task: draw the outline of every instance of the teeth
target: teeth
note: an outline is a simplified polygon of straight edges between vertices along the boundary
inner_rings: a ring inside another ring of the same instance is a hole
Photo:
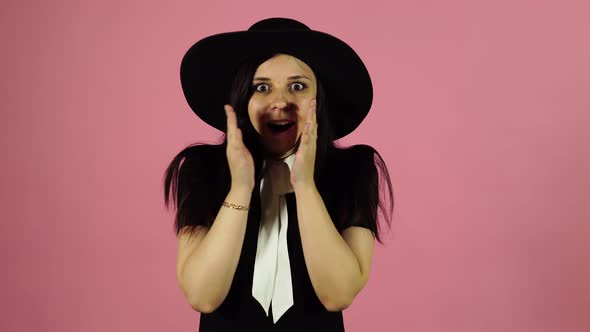
[[[285,125],[291,122],[287,121],[278,121],[276,122],[272,122],[272,124],[279,125]]]

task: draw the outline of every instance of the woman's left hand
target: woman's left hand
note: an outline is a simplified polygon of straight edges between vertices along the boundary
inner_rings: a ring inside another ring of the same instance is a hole
[[[317,132],[316,109],[316,99],[311,99],[308,105],[308,112],[306,118],[306,122],[302,131],[300,144],[296,153],[290,177],[293,188],[315,185],[314,178],[314,170],[316,151]]]

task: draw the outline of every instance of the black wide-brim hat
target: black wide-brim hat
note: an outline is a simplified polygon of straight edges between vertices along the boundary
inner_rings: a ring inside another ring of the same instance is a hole
[[[321,81],[328,99],[328,117],[336,139],[346,136],[358,127],[368,113],[372,104],[373,92],[370,76],[361,59],[351,47],[336,37],[323,32],[312,30],[301,22],[285,18],[270,18],[255,23],[246,31],[229,32],[209,36],[195,43],[184,55],[180,69],[181,82],[184,94],[192,110],[206,123],[222,131],[226,131],[226,117],[222,106],[229,103],[229,92],[237,69],[244,60],[253,57],[279,53],[291,55],[301,60],[311,67],[317,78]]]

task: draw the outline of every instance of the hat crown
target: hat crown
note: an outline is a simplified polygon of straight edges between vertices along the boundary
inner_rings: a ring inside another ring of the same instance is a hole
[[[293,19],[281,17],[265,18],[255,23],[246,30],[220,33],[203,38],[194,44],[183,57],[180,70],[183,92],[193,112],[208,124],[222,131],[227,131],[226,118],[220,106],[231,101],[233,86],[238,68],[245,64],[255,64],[278,53],[291,55],[305,63],[312,69],[329,100],[329,107],[323,108],[333,131],[333,139],[339,139],[352,132],[363,121],[370,109],[373,96],[371,79],[367,70],[359,56],[348,44],[336,37],[321,31],[311,29],[306,25]]]
[[[304,24],[298,21],[292,19],[286,18],[269,18],[257,22],[250,27],[247,31],[278,31],[301,30],[312,30]]]

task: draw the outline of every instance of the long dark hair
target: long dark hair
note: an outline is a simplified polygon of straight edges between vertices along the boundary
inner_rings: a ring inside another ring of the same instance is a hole
[[[380,228],[377,222],[378,207],[389,226],[394,205],[392,186],[387,168],[384,161],[375,149],[367,145],[355,145],[351,147],[341,147],[336,145],[327,110],[329,106],[327,97],[321,81],[317,76],[317,116],[318,128],[314,177],[317,187],[334,222],[339,231],[349,226],[359,226],[371,229],[376,239],[381,243]],[[176,207],[175,230],[177,237],[185,227],[192,232],[198,225],[211,226],[225,197],[229,191],[231,183],[229,168],[226,157],[227,138],[224,132],[216,144],[195,143],[185,148],[175,157],[165,171],[164,180],[165,206],[169,207],[170,199],[174,201]],[[258,184],[264,175],[263,162],[265,155],[259,137],[248,116],[248,102],[253,93],[253,77],[259,65],[275,55],[252,57],[242,63],[237,69],[228,97],[230,103],[236,111],[238,126],[242,131],[244,143],[253,156],[255,171],[255,182]],[[380,183],[385,185],[387,197],[381,198]],[[259,202],[259,191],[254,189],[252,202]],[[386,210],[386,201],[390,202]]]

